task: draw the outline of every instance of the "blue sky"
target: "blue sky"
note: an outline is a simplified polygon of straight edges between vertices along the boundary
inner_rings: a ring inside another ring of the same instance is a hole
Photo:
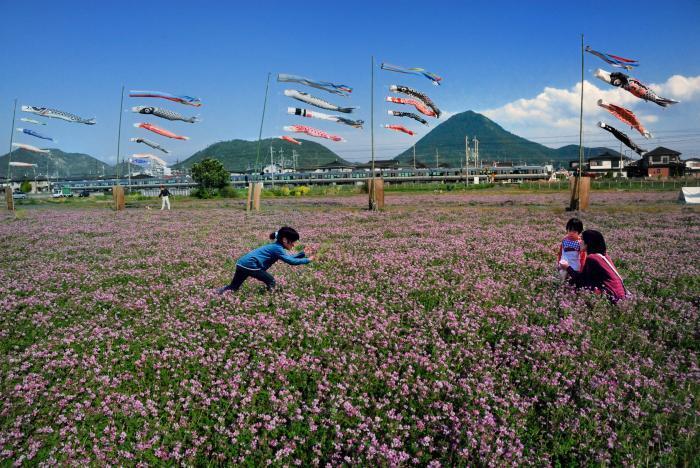
[[[87,117],[97,117],[98,125],[87,126],[50,119],[45,127],[17,123],[55,137],[62,150],[87,153],[113,164],[116,158],[120,92],[122,84],[128,89],[152,89],[201,97],[204,105],[198,109],[166,101],[125,98],[124,109],[137,105],[155,105],[202,118],[202,123],[186,124],[123,113],[121,157],[150,149],[127,141],[137,135],[157,141],[173,151],[165,159],[172,163],[220,140],[257,138],[267,73],[273,73],[263,136],[281,136],[283,125],[307,124],[346,137],[347,143],[320,141],[349,160],[366,161],[370,156],[370,131],[344,128],[334,123],[286,116],[286,108],[297,103],[283,95],[284,88],[297,88],[338,104],[360,106],[355,116],[370,122],[370,58],[404,66],[421,66],[444,77],[444,86],[433,87],[427,79],[375,70],[375,145],[378,158],[393,157],[417,139],[379,127],[385,123],[402,123],[423,135],[428,131],[419,124],[386,116],[389,84],[404,84],[426,92],[449,115],[471,109],[486,114],[509,131],[553,147],[578,142],[577,85],[580,81],[580,33],[593,48],[640,60],[641,66],[631,74],[682,103],[667,109],[639,100],[592,77],[596,68],[612,69],[588,53],[585,60],[585,145],[618,147],[617,142],[594,126],[601,118],[628,133],[643,147],[662,145],[682,151],[684,157],[700,156],[700,15],[699,1],[645,2],[470,2],[430,1],[384,2],[229,2],[155,1],[145,2],[32,1],[31,5],[6,1],[0,3],[3,75],[0,85],[0,152],[8,150],[13,98],[20,104],[53,107]],[[655,136],[650,142],[595,107],[598,96],[632,109]],[[273,80],[281,72],[348,84],[356,89],[349,99]],[[145,120],[191,138],[188,142],[170,140],[132,127],[132,123]],[[17,141],[43,146],[43,141],[15,133]]]

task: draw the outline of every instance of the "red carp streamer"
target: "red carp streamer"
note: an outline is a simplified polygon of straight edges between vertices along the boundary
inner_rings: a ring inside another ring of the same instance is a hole
[[[431,109],[421,102],[417,100],[413,99],[409,99],[397,97],[388,96],[385,101],[399,104],[403,104],[412,105],[421,113],[430,117],[436,117],[436,113]]]
[[[134,127],[138,128],[142,128],[158,134],[166,137],[181,140],[189,140],[189,137],[181,136],[167,130],[160,128],[149,123],[135,123]]]
[[[600,99],[597,103],[600,107],[604,108],[620,120],[635,129],[647,139],[652,138],[652,134],[646,130],[633,112],[623,107],[608,103]]]
[[[290,136],[283,135],[285,136],[283,136],[278,137],[281,139],[297,145],[301,145],[302,143],[299,141]]]
[[[321,138],[329,139],[333,141],[340,142],[346,142],[343,138],[339,136],[329,134],[321,130],[306,126],[302,125],[294,125],[290,126],[285,126],[283,130],[287,131],[300,133],[304,133],[310,136]]]
[[[412,136],[416,133],[412,131],[401,125],[397,125],[391,124],[393,125],[384,125],[385,127],[386,128],[405,133]]]

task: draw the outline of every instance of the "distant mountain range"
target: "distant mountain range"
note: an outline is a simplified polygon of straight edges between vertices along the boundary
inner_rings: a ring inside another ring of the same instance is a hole
[[[415,142],[416,160],[430,166],[437,162],[459,168],[465,162],[465,136],[469,137],[473,149],[473,136],[479,139],[480,161],[512,161],[517,163],[540,164],[547,162],[565,165],[570,161],[578,159],[579,146],[571,145],[553,149],[510,133],[494,122],[481,114],[469,111],[451,116]],[[186,169],[207,157],[221,161],[226,169],[233,172],[240,172],[262,168],[270,164],[271,148],[274,161],[278,164],[284,158],[285,167],[311,168],[335,162],[350,164],[330,149],[314,141],[299,139],[301,146],[274,137],[260,141],[260,152],[258,157],[258,142],[237,139],[215,143],[172,167]],[[38,164],[36,171],[32,168],[12,168],[13,178],[33,178],[35,174],[44,176],[48,171],[51,177],[108,176],[116,174],[116,167],[107,164],[89,155],[80,153],[66,153],[58,149],[51,149],[51,156],[19,149],[12,152],[12,160]],[[604,147],[584,148],[586,158],[609,152],[615,155],[619,153]],[[413,148],[409,148],[393,159],[413,163]],[[5,154],[0,159],[0,177],[6,177],[9,156]],[[128,168],[126,163],[120,163],[120,174],[128,174]],[[132,166],[132,171],[138,171],[138,166]]]
[[[452,116],[419,139],[415,144],[416,160],[429,165],[435,165],[437,151],[440,164],[446,163],[453,167],[459,167],[465,163],[465,136],[470,138],[470,147],[474,148],[472,138],[476,137],[479,141],[479,157],[481,161],[509,161],[533,164],[542,164],[546,162],[563,163],[578,159],[579,149],[577,145],[570,145],[555,149],[550,148],[510,133],[491,120],[481,114],[469,110]],[[591,157],[608,152],[618,154],[608,148],[597,147],[595,148],[584,148],[585,157]],[[409,162],[413,162],[413,148],[409,148],[394,159]]]
[[[260,141],[260,154],[258,158],[258,141],[237,140],[218,142],[196,153],[187,159],[174,166],[174,168],[189,168],[194,164],[206,158],[216,159],[222,162],[228,171],[240,172],[255,169],[256,165],[259,169],[270,164],[271,160],[271,147],[274,152],[272,155],[276,164],[284,158],[286,167],[294,167],[294,158],[296,154],[296,168],[310,168],[334,162],[349,163],[326,147],[315,142],[303,139],[298,139],[302,144],[298,145],[282,140],[269,138]]]

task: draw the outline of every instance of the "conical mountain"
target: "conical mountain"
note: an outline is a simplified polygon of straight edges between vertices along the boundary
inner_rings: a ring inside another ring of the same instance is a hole
[[[436,149],[439,154],[439,164],[448,164],[453,167],[460,167],[465,162],[465,137],[469,137],[471,147],[473,148],[473,137],[479,140],[479,156],[481,161],[509,161],[528,164],[541,164],[553,162],[562,163],[578,158],[578,147],[570,145],[557,149],[553,149],[518,136],[507,131],[484,115],[471,111],[467,111],[452,116],[444,122],[440,124],[416,142],[416,159],[429,165],[434,165],[436,160]],[[410,148],[394,158],[401,161],[413,161],[413,149]],[[607,148],[585,148],[586,157],[594,156],[611,150]]]
[[[298,139],[302,144],[298,145],[279,139],[269,138],[260,141],[260,154],[258,158],[258,142],[237,139],[229,141],[218,142],[194,154],[187,159],[173,167],[178,168],[189,168],[194,164],[206,158],[215,159],[221,161],[227,170],[235,172],[242,172],[255,169],[257,164],[258,169],[270,164],[271,156],[270,147],[273,151],[272,157],[277,165],[283,157],[286,167],[293,167],[293,152],[296,152],[296,168],[308,168],[335,162],[348,163],[335,153],[326,147],[315,142],[303,139]]]
[[[111,166],[89,155],[81,153],[66,153],[56,148],[50,148],[50,154],[32,152],[21,148],[12,151],[10,160],[10,154],[6,154],[0,157],[0,177],[7,177],[8,163],[10,161],[38,164],[36,168],[29,168],[13,167],[11,172],[14,179],[23,178],[33,178],[37,176],[45,177],[47,173],[52,177],[62,177],[100,176],[104,174],[110,174],[112,170]]]

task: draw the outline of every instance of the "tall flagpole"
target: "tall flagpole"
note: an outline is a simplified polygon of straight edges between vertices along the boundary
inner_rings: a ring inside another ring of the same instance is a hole
[[[8,156],[8,168],[7,175],[8,183],[7,187],[11,192],[11,180],[10,175],[11,165],[10,165],[12,153],[12,148],[14,132],[14,128],[16,115],[17,100],[15,97],[14,101],[13,116],[12,120],[11,133],[10,144]]]
[[[372,177],[375,178],[375,164],[374,131],[374,58],[372,55],[371,60],[371,122],[371,147],[372,169]]]
[[[122,85],[121,90],[120,108],[119,115],[118,133],[117,148],[117,166],[116,171],[117,181],[116,185],[120,185],[120,165],[119,167],[120,159],[120,149],[121,135],[122,119],[123,111],[124,89],[124,85]]]
[[[371,56],[371,82],[370,97],[371,101],[370,105],[371,113],[370,117],[371,137],[371,175],[369,189],[369,205],[370,210],[377,210],[376,197],[375,151],[374,144],[374,56]]]
[[[580,202],[581,180],[582,175],[584,154],[582,142],[583,128],[583,110],[584,88],[584,35],[581,33],[581,88],[580,111],[580,124],[579,147],[579,162],[577,183],[576,206],[576,210],[580,211]]]
[[[265,113],[266,109],[266,105],[268,96],[269,82],[271,73],[268,71],[265,93],[263,109],[260,126],[259,133],[257,148],[256,162],[254,170],[257,170],[257,165],[259,164],[260,152],[261,138],[263,127]]]

